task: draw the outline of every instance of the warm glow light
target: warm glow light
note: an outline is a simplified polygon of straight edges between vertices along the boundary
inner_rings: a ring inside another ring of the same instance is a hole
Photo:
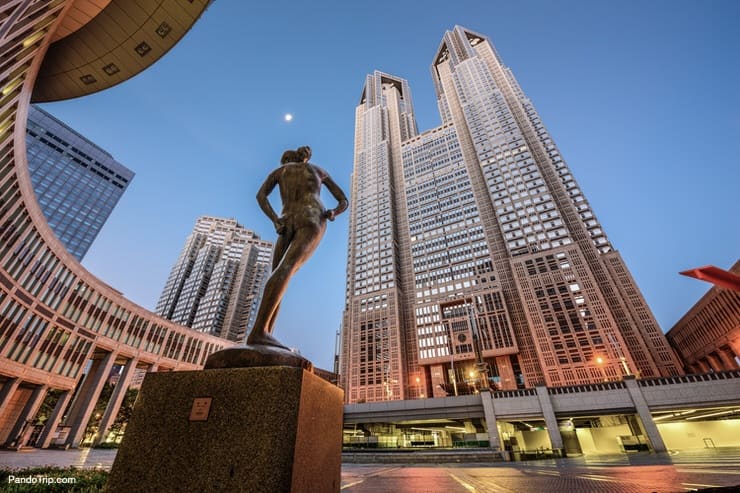
[[[288,113],[284,115],[284,120],[287,122],[289,122],[293,120],[293,115],[289,113]]]
[[[602,364],[603,362],[603,358],[601,357],[597,357],[595,361],[596,361],[597,364]]]
[[[732,409],[730,410],[729,410],[707,414],[696,416],[687,417],[686,420],[691,420],[704,418],[709,417],[735,413],[739,411],[740,411],[740,409]]]

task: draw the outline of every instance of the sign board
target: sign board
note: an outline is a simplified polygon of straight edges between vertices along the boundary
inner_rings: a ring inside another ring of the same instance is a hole
[[[207,421],[209,415],[212,399],[211,397],[204,397],[200,398],[195,398],[192,405],[189,421]]]

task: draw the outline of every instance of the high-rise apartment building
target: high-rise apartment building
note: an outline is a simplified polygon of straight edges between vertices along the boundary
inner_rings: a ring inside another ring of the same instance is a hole
[[[646,377],[681,373],[680,365],[618,252],[612,246],[535,109],[486,37],[459,26],[444,35],[431,68],[443,125],[418,134],[408,82],[398,77],[376,71],[367,77],[356,114],[354,166],[348,256],[346,305],[343,320],[341,380],[349,402],[440,396],[469,391],[486,382],[499,389],[514,389],[542,383],[553,386],[617,379],[628,373]]]
[[[29,109],[26,137],[29,172],[37,200],[52,230],[72,255],[81,261],[134,176],[132,171],[116,161],[111,155],[39,107],[31,105]]]
[[[271,270],[272,243],[261,239],[252,231],[246,229],[235,220],[204,216],[197,219],[193,232],[189,236],[181,253],[171,271],[156,308],[157,314],[198,331],[240,342],[245,339],[247,331],[253,324],[262,295],[264,285]]]

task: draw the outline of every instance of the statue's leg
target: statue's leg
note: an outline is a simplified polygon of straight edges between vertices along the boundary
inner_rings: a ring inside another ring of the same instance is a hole
[[[268,291],[266,286],[258,309],[258,312],[255,318],[255,322],[247,338],[247,342],[265,339],[265,335],[270,333],[272,328],[270,323],[266,318],[271,311],[266,309],[268,300],[264,294]],[[282,234],[278,235],[273,251],[271,275],[267,282],[271,279],[277,269],[285,254],[289,245],[294,232],[290,227]]]
[[[325,222],[317,226],[312,225],[297,229],[278,266],[273,272],[266,284],[254,327],[247,340],[248,344],[281,345],[269,335],[272,330],[279,306],[290,279],[312,254],[318,245],[325,230]]]
[[[279,235],[274,248],[272,260],[272,271],[275,272],[283,259],[291,241],[294,235],[294,231],[291,229],[283,234]],[[274,309],[270,318],[260,330],[269,335],[273,332],[275,323],[280,309],[281,301],[278,301],[277,305]],[[256,322],[254,327],[257,327]]]

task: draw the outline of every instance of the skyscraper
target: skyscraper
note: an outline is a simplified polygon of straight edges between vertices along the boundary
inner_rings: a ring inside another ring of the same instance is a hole
[[[71,254],[81,261],[134,176],[132,171],[116,161],[110,154],[40,108],[32,105],[29,109],[26,137],[29,171],[36,197],[50,227]]]
[[[614,249],[533,106],[486,37],[459,26],[445,34],[431,66],[442,124],[419,135],[407,81],[378,71],[368,76],[356,112],[355,149],[348,257],[347,298],[343,320],[341,380],[349,402],[438,396],[469,391],[486,382],[500,389],[513,389],[542,383],[553,386],[617,379],[626,374],[649,376],[677,374],[681,368],[618,252]]]
[[[157,314],[198,331],[240,342],[245,339],[247,329],[252,326],[266,280],[270,272],[270,262],[273,244],[262,240],[254,232],[246,229],[235,220],[203,216],[197,219],[195,226],[171,271],[156,308]]]

